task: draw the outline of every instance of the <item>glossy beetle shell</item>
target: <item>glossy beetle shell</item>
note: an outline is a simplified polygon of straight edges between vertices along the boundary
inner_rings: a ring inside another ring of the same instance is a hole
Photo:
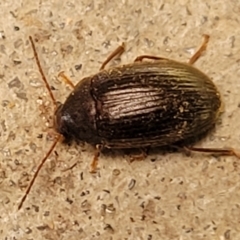
[[[192,139],[208,132],[214,125],[219,114],[221,105],[220,94],[211,80],[203,73],[190,65],[167,59],[161,59],[153,62],[135,62],[131,64],[100,71],[99,73],[83,79],[77,84],[74,90],[68,97],[64,104],[60,107],[56,113],[56,129],[60,133],[67,139],[80,140],[94,145],[99,144],[109,148],[134,148],[150,146],[161,146],[174,144]]]

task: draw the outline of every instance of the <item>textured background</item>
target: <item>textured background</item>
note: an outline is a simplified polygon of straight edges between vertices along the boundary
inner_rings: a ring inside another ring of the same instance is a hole
[[[211,38],[205,55],[195,65],[211,77],[222,94],[225,105],[225,111],[217,125],[216,130],[197,146],[214,147],[234,147],[240,151],[240,94],[240,2],[236,0],[223,1],[181,0],[176,1],[146,0],[141,1],[115,0],[74,0],[64,1],[44,0],[40,1],[20,0],[1,0],[0,5],[0,170],[0,239],[152,239],[240,239],[240,169],[239,160],[235,157],[219,157],[201,154],[193,154],[189,157],[182,153],[161,154],[151,153],[145,161],[129,163],[129,156],[120,151],[101,155],[98,175],[89,174],[89,166],[93,156],[93,148],[89,146],[66,146],[59,144],[42,169],[38,178],[22,209],[17,212],[17,206],[36,168],[52,143],[48,136],[52,127],[53,105],[33,59],[33,54],[28,39],[29,34],[40,40],[36,45],[44,70],[50,83],[55,88],[54,95],[62,103],[72,89],[56,77],[63,69],[75,84],[83,77],[96,73],[105,57],[122,42],[126,42],[126,51],[121,58],[121,63],[129,63],[137,56],[143,54],[159,55],[185,62],[190,58],[194,51],[202,43],[202,33],[210,34]],[[64,170],[78,162],[72,170]]]

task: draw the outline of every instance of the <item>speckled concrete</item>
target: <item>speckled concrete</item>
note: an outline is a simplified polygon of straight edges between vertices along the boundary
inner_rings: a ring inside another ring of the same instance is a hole
[[[17,212],[17,207],[36,168],[53,142],[50,137],[54,107],[36,66],[28,38],[30,34],[39,40],[36,46],[45,72],[49,82],[55,88],[54,95],[62,103],[72,89],[56,77],[63,69],[75,84],[83,77],[97,72],[102,62],[110,52],[123,42],[126,42],[126,51],[115,64],[131,62],[137,56],[143,54],[158,55],[186,62],[202,41],[202,34],[206,33],[211,36],[206,53],[195,65],[211,77],[222,94],[225,105],[225,112],[218,123],[215,131],[197,145],[208,147],[234,147],[240,151],[240,63],[240,2],[236,0],[203,1],[199,0],[160,1],[154,0],[133,1],[121,0],[104,1],[74,0],[65,1],[53,0],[32,1],[28,0],[9,0],[0,2],[0,142],[0,239],[68,239],[111,239],[115,240],[130,239],[174,239],[185,240],[220,239],[240,239],[240,169],[239,160],[235,157],[220,157],[195,153],[190,156],[181,153],[161,154],[153,152],[143,161],[128,162],[130,156],[119,151],[101,155],[98,174],[90,174],[89,169],[94,150],[92,146],[65,146],[59,143],[42,170],[22,209]],[[78,164],[71,170],[63,171],[75,164]]]

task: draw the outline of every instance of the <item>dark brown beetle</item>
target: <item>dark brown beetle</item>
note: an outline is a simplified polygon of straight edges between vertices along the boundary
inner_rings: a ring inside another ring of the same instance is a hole
[[[205,35],[204,42],[200,48],[193,56],[187,64],[159,57],[145,55],[137,58],[134,63],[104,70],[105,65],[115,56],[122,53],[124,49],[121,45],[103,64],[99,73],[83,79],[75,86],[73,91],[63,105],[59,106],[55,113],[55,126],[58,136],[56,140],[38,168],[19,206],[20,209],[32,186],[40,169],[54,148],[62,135],[66,141],[74,140],[81,141],[97,146],[97,150],[92,165],[93,171],[96,167],[97,160],[101,148],[136,148],[166,146],[175,146],[186,147],[186,143],[207,133],[215,124],[221,110],[221,100],[220,95],[216,87],[209,77],[197,69],[191,66],[206,48],[209,36]],[[211,152],[240,157],[231,149],[217,149],[188,147],[187,149],[192,151]],[[56,103],[42,70],[32,38],[30,37],[38,67],[54,102]],[[143,59],[150,59],[155,61],[142,62]],[[71,82],[65,75],[61,74],[70,84]]]
[[[215,122],[218,115],[221,104],[220,95],[212,81],[203,73],[189,65],[166,59],[159,59],[158,61],[150,62],[138,62],[102,71],[90,77],[85,78],[78,83],[63,105],[56,112],[56,130],[67,139],[80,140],[95,145],[102,145],[109,148],[138,148],[152,146],[160,146],[172,144],[195,137],[209,130]]]

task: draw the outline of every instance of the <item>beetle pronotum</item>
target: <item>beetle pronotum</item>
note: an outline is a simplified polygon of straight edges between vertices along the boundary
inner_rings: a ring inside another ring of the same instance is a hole
[[[213,153],[240,156],[232,149],[201,148],[187,147],[186,143],[208,132],[215,124],[221,110],[221,99],[217,88],[208,76],[192,66],[206,48],[209,39],[209,35],[204,35],[204,41],[200,48],[191,58],[187,64],[159,57],[146,55],[137,57],[133,63],[104,70],[106,64],[116,56],[124,52],[124,45],[118,47],[104,62],[97,74],[84,78],[75,87],[63,73],[59,74],[74,88],[63,105],[58,106],[55,115],[56,139],[37,169],[17,209],[21,208],[40,170],[60,139],[83,141],[96,146],[96,152],[92,164],[92,171],[96,168],[97,161],[101,148],[128,148],[159,147],[168,145],[177,146],[193,151]],[[30,37],[35,59],[40,72],[55,106],[57,106],[55,99],[41,67],[33,39]],[[141,61],[145,59],[154,61]]]

